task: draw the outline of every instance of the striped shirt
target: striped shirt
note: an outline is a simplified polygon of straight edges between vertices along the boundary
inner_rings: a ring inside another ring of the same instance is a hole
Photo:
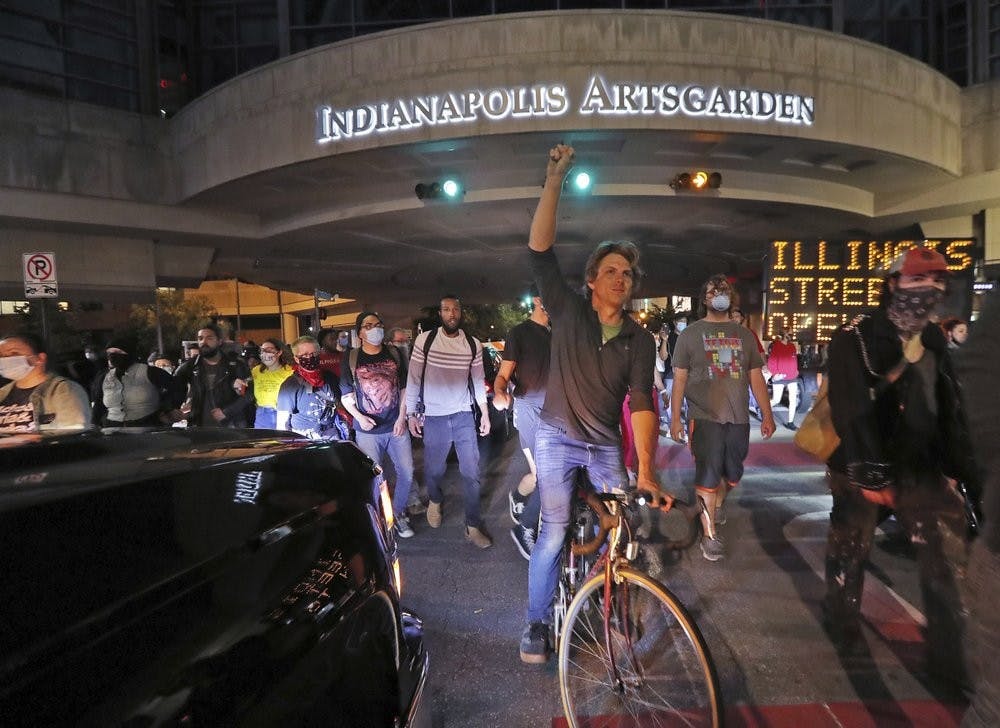
[[[481,342],[474,338],[476,352],[473,358],[466,334],[460,330],[457,336],[449,337],[439,328],[427,356],[425,369],[424,345],[429,332],[422,333],[415,340],[409,366],[406,390],[406,402],[407,412],[415,412],[423,378],[424,382],[423,396],[426,416],[444,416],[468,411],[473,403],[469,391],[470,363],[472,381],[476,401],[485,404],[486,394]]]

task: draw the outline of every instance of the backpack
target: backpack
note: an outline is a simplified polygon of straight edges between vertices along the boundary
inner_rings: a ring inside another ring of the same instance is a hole
[[[429,351],[439,329],[434,327],[428,334],[423,346],[424,361],[422,367],[420,388],[415,409],[416,413],[421,415],[425,413],[424,398],[424,387],[427,359]],[[471,355],[468,377],[468,387],[472,404],[472,408],[476,410],[475,397],[475,393],[472,375],[472,364],[474,361],[476,351],[475,344],[475,340],[468,332],[463,329],[464,334],[470,347]]]

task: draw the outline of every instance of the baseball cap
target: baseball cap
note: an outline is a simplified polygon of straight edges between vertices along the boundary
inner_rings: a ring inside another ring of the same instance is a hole
[[[932,272],[949,272],[945,258],[935,250],[931,248],[921,246],[912,248],[902,253],[895,258],[889,268],[887,275],[901,274],[909,276],[926,274]]]

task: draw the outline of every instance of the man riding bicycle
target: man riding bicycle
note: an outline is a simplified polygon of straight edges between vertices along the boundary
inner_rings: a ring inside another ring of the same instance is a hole
[[[560,144],[550,150],[544,187],[531,225],[529,244],[532,273],[553,325],[549,384],[536,438],[536,470],[542,510],[541,528],[529,564],[528,624],[520,641],[520,658],[527,663],[545,663],[550,652],[549,625],[552,603],[557,584],[559,557],[570,521],[572,497],[578,469],[586,470],[592,483],[603,491],[626,487],[628,480],[622,459],[619,419],[626,393],[631,393],[631,417],[638,459],[637,486],[667,511],[674,499],[661,491],[652,466],[658,438],[658,423],[651,397],[655,351],[654,338],[623,312],[635,292],[640,274],[638,249],[631,242],[603,242],[592,252],[585,269],[586,297],[578,295],[564,280],[554,252],[557,207],[564,179],[573,159],[573,148]]]

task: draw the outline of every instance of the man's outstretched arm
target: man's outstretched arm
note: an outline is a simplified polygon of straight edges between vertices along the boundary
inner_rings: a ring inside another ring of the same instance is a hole
[[[529,248],[540,253],[549,250],[555,242],[556,225],[558,204],[564,178],[573,160],[574,150],[569,145],[558,144],[550,150],[544,185],[531,225],[529,239]]]

